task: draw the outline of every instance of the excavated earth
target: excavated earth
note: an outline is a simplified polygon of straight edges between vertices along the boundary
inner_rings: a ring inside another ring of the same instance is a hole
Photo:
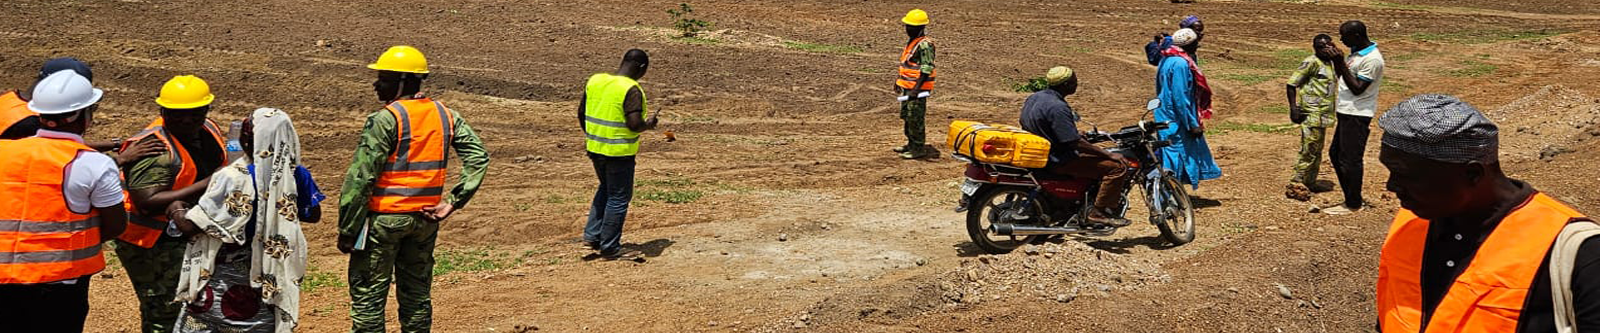
[[[230,122],[263,105],[291,112],[305,149],[305,162],[329,195],[335,197],[365,115],[378,109],[364,65],[390,44],[421,47],[435,67],[426,91],[459,111],[481,134],[494,158],[483,188],[468,206],[442,225],[433,297],[434,329],[443,332],[747,332],[1101,331],[1116,332],[1358,332],[1371,330],[1377,252],[1397,202],[1382,191],[1387,172],[1376,162],[1376,133],[1367,155],[1365,190],[1372,208],[1338,218],[1310,213],[1314,205],[1335,202],[1339,192],[1319,193],[1309,204],[1283,198],[1282,190],[1299,141],[1287,123],[1282,84],[1319,32],[1333,34],[1344,19],[1365,20],[1388,60],[1381,108],[1421,92],[1461,95],[1500,122],[1507,171],[1584,210],[1600,211],[1594,160],[1600,157],[1600,84],[1600,7],[1589,2],[1551,0],[1211,1],[1180,5],[1158,0],[1008,1],[695,1],[695,15],[715,25],[702,39],[674,39],[668,1],[441,0],[389,1],[8,0],[0,5],[0,87],[26,88],[43,59],[70,55],[90,62],[107,94],[89,138],[131,136],[157,115],[153,99],[161,82],[174,75],[196,74],[210,81],[219,101],[212,118]],[[1095,127],[1111,130],[1141,119],[1143,101],[1152,97],[1154,68],[1144,63],[1142,44],[1186,14],[1202,15],[1209,29],[1199,58],[1216,91],[1217,116],[1209,138],[1225,176],[1195,190],[1199,239],[1185,246],[1167,247],[1149,224],[1137,224],[1108,237],[1067,239],[1004,255],[982,255],[966,238],[961,214],[953,212],[962,164],[947,157],[905,162],[888,151],[903,140],[890,84],[903,37],[897,16],[914,6],[932,11],[941,79],[928,114],[929,137],[940,146],[950,119],[1014,122],[1024,95],[1011,87],[1056,65],[1074,66],[1084,86],[1070,101]],[[587,75],[614,69],[624,49],[648,49],[653,67],[643,82],[652,106],[678,140],[646,133],[625,240],[646,255],[645,263],[582,261],[576,238],[597,182],[582,151],[575,101]],[[349,328],[344,256],[334,250],[336,203],[326,204],[328,223],[305,225],[313,246],[302,311],[304,332],[341,332]],[[138,308],[124,271],[114,262],[92,285],[89,332],[137,332]]]

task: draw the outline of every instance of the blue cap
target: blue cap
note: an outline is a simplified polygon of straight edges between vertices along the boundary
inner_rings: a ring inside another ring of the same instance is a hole
[[[49,59],[41,68],[38,79],[42,80],[51,74],[64,70],[71,70],[92,82],[93,78],[91,69],[87,64],[77,59],[69,57]]]

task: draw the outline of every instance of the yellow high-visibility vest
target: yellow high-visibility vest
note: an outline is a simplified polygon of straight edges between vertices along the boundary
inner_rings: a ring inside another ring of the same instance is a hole
[[[591,76],[586,86],[585,119],[586,148],[588,152],[612,157],[635,156],[639,149],[639,133],[627,128],[625,112],[623,106],[629,90],[640,86],[637,81],[625,76],[601,73]],[[640,88],[642,99],[644,91]],[[647,113],[648,108],[644,107]]]

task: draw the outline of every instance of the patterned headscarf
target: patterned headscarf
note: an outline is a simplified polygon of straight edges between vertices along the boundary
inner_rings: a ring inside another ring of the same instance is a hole
[[[210,278],[217,255],[223,244],[241,244],[246,242],[244,229],[252,217],[256,220],[254,238],[250,240],[251,245],[250,286],[259,288],[264,302],[276,308],[276,331],[283,333],[291,332],[298,324],[300,291],[299,282],[306,272],[307,245],[299,223],[296,204],[297,188],[294,173],[299,164],[300,149],[297,135],[287,114],[281,110],[261,107],[252,114],[254,151],[214,173],[210,184],[195,206],[185,216],[203,231],[205,235],[194,235],[186,248],[177,291],[178,301],[193,302]],[[252,164],[255,170],[253,178],[249,169]]]
[[[1433,94],[1426,94],[1413,97],[1396,105],[1385,113],[1379,121],[1379,126],[1385,131],[1381,140],[1383,145],[1431,160],[1448,163],[1462,163],[1475,162],[1490,163],[1498,161],[1498,127],[1473,106],[1453,96]]]

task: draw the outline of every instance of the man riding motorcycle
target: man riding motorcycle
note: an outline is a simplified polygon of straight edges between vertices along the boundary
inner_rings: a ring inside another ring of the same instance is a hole
[[[1024,130],[1047,139],[1052,143],[1048,163],[1043,170],[1049,173],[1087,179],[1100,179],[1098,191],[1087,219],[1090,223],[1106,226],[1119,227],[1128,225],[1129,221],[1121,217],[1122,194],[1128,182],[1126,177],[1133,176],[1128,171],[1123,156],[1105,150],[1084,140],[1076,125],[1078,116],[1063,98],[1078,91],[1078,79],[1073,70],[1064,66],[1057,66],[1047,71],[1046,80],[1050,86],[1029,96],[1023,105],[1019,121]]]

